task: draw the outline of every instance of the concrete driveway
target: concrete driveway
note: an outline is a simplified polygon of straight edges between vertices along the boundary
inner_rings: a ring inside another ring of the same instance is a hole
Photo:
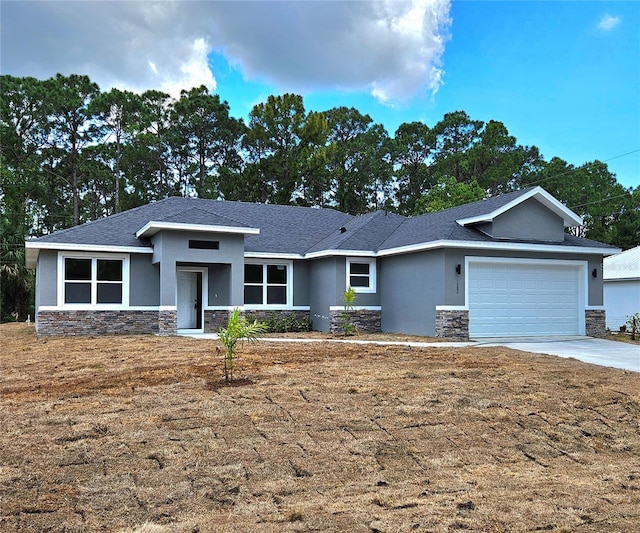
[[[473,346],[503,346],[519,350],[568,358],[574,358],[587,363],[640,372],[640,346],[628,343],[587,337],[552,337],[538,338],[534,337],[528,338],[522,337],[520,338],[504,338],[478,339]]]

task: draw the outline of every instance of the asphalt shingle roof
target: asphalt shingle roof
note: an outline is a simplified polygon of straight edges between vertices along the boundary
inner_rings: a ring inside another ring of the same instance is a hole
[[[430,214],[408,218],[382,211],[354,216],[331,209],[322,209],[266,204],[220,201],[190,198],[172,197],[124,212],[35,239],[34,243],[57,243],[106,246],[149,247],[149,240],[136,237],[136,232],[150,221],[249,228],[259,228],[260,234],[245,236],[245,252],[304,254],[332,250],[353,250],[374,252],[442,240],[481,242],[498,242],[473,227],[462,227],[456,220],[480,216],[493,212],[526,193],[526,189]],[[603,244],[565,234],[564,246],[609,247]]]

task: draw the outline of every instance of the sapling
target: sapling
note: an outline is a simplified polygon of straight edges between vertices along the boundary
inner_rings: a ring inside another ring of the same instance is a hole
[[[356,326],[352,320],[352,315],[353,307],[356,297],[356,293],[353,287],[349,286],[347,290],[345,291],[343,296],[344,306],[344,311],[341,313],[342,317],[342,324],[345,334],[350,335],[354,334],[358,331]]]
[[[230,384],[233,380],[233,371],[236,354],[237,343],[241,341],[256,342],[258,335],[265,333],[267,329],[266,325],[256,320],[249,322],[236,307],[230,314],[226,328],[221,328],[219,332],[219,337],[225,349],[224,360],[224,366],[225,382]]]

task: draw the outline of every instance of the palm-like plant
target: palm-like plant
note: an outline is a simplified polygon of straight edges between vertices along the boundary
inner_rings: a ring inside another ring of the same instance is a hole
[[[265,333],[268,330],[266,324],[257,321],[249,322],[245,317],[241,315],[239,309],[234,309],[229,317],[227,327],[220,329],[219,334],[220,340],[225,348],[224,361],[224,366],[225,382],[229,383],[233,381],[233,371],[236,354],[237,343],[241,341],[256,342],[258,335]]]

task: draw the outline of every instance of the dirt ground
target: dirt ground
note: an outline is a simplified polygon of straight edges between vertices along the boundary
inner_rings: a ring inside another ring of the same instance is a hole
[[[0,532],[220,532],[340,531],[357,532],[446,531],[502,531],[632,532],[640,525],[640,374],[501,348],[429,349],[320,343],[263,343],[244,347],[238,359],[236,387],[221,385],[222,364],[216,341],[146,336],[37,339],[29,325],[0,325]]]

